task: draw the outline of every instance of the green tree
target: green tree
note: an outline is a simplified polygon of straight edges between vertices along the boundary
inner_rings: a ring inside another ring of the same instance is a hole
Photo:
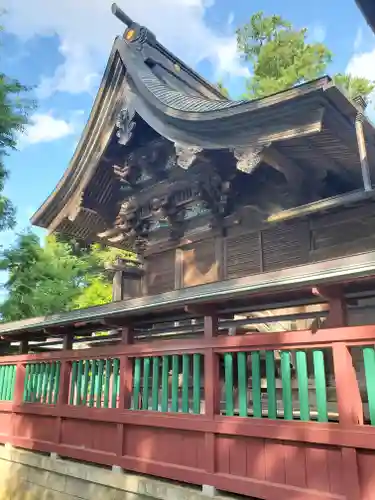
[[[355,97],[359,95],[367,97],[375,90],[375,81],[371,81],[365,78],[358,77],[348,74],[343,74],[339,73],[334,76],[334,82],[337,86],[343,90],[350,99],[354,99]]]
[[[263,12],[257,12],[251,18],[249,22],[236,31],[238,49],[243,58],[251,67],[251,76],[247,83],[246,98],[252,99],[259,98],[287,89],[307,81],[315,79],[325,74],[328,66],[332,60],[332,53],[323,43],[309,42],[307,28],[295,29],[290,22],[277,15],[265,16]],[[366,96],[374,89],[374,83],[362,78],[337,74],[335,80],[351,99],[356,92]]]
[[[38,237],[30,232],[19,236],[12,247],[3,251],[0,257],[0,270],[8,271],[8,278],[4,286],[7,296],[0,308],[0,313],[3,321],[11,321],[50,314],[107,303],[112,300],[112,286],[108,275],[104,270],[104,264],[112,262],[118,257],[126,257],[130,253],[115,249],[104,248],[99,245],[94,245],[81,255],[77,255],[69,242],[58,241],[54,235],[46,238],[45,244],[41,245]]]
[[[25,127],[28,123],[29,115],[30,111],[34,108],[34,103],[25,97],[30,89],[15,79],[12,79],[0,71],[0,230],[8,229],[14,227],[15,223],[15,209],[10,200],[3,195],[4,185],[8,175],[4,162],[5,158],[12,150],[16,149],[18,137],[20,133],[24,132]],[[0,25],[0,33],[4,30]]]

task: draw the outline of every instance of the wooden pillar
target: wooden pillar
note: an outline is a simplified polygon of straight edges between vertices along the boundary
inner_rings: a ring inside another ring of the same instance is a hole
[[[61,438],[62,420],[61,414],[63,406],[68,404],[69,400],[70,383],[71,365],[71,361],[65,359],[61,362],[60,371],[59,392],[57,402],[57,409],[59,410],[59,414],[57,418],[56,430],[56,434],[55,441],[57,445],[61,442]],[[66,334],[63,340],[63,350],[68,351],[72,350],[73,344],[73,334],[69,333],[70,334]]]
[[[70,333],[69,333],[65,335],[63,341],[63,350],[72,350],[73,344],[74,335]]]
[[[329,306],[328,315],[319,328],[325,329],[328,328],[337,328],[347,326],[347,306],[343,290],[338,286],[329,286],[325,287],[313,288],[313,294],[322,297],[326,302],[327,300]],[[330,356],[330,349],[323,349],[326,375],[328,386],[330,381],[334,374],[333,357]]]
[[[333,344],[333,359],[337,398],[339,413],[339,421],[341,425],[349,426],[358,424],[363,425],[363,410],[359,387],[349,348],[342,342]]]
[[[363,127],[364,114],[367,104],[365,100],[362,96],[358,96],[353,99],[358,108],[358,112],[356,117],[355,124],[356,133],[361,167],[363,183],[365,191],[372,191],[372,186],[367,152],[365,135]]]
[[[14,398],[13,400],[15,405],[21,405],[23,402],[23,398],[25,382],[26,368],[25,364],[21,363],[17,363],[16,368],[16,378],[15,383]]]
[[[113,279],[112,290],[112,301],[121,301],[123,297],[123,271],[121,270],[116,270],[114,273]]]
[[[132,360],[127,355],[121,354],[120,356],[119,393],[119,407],[117,411],[122,411],[130,408],[133,380]],[[124,433],[125,431],[124,424],[119,422],[117,425],[117,448],[116,455],[120,458],[123,454]],[[131,327],[124,327],[121,332],[121,346],[133,344],[133,331]]]
[[[28,340],[24,339],[25,340],[21,340],[19,348],[19,354],[28,354],[29,346]]]
[[[206,348],[204,362],[204,383],[205,405],[205,412],[206,418],[212,421],[216,414],[220,412],[219,377],[219,361],[218,357],[215,353],[213,348]],[[215,435],[212,431],[205,434],[205,456],[206,472],[214,474],[216,469],[215,458]],[[205,340],[212,340],[217,336],[218,328],[218,318],[216,313],[209,313],[204,318],[204,334]]]

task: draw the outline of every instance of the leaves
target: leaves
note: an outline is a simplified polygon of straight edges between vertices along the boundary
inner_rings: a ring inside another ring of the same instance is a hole
[[[306,81],[315,79],[323,74],[332,57],[331,53],[322,43],[307,43],[307,29],[295,30],[290,23],[279,16],[265,17],[262,11],[252,15],[249,23],[237,30],[237,41],[239,50],[243,58],[252,65],[252,75],[247,84],[247,92],[246,97],[251,99],[263,97],[292,87]]]
[[[13,228],[15,224],[15,209],[8,198],[1,195],[7,175],[7,171],[4,164],[4,158],[11,151],[16,149],[17,141],[19,134],[23,132],[29,121],[30,112],[35,108],[35,103],[26,97],[30,89],[22,84],[17,80],[11,78],[0,72],[0,230],[9,229]],[[3,31],[0,25],[0,32]]]
[[[247,82],[247,91],[244,97],[250,99],[261,98],[284,90],[305,82],[315,79],[324,75],[332,59],[332,53],[324,44],[315,42],[308,42],[308,29],[295,29],[290,22],[277,15],[266,16],[261,11],[254,14],[249,22],[236,31],[238,49],[242,57],[251,67],[252,75]],[[368,96],[375,88],[375,82],[349,75],[338,74],[334,78],[335,83],[352,99],[357,95]]]
[[[115,261],[118,256],[123,257],[130,253],[119,250],[104,248],[99,245],[88,246],[83,254],[77,255],[76,250],[70,242],[61,242],[54,236],[48,236],[43,247],[36,235],[30,232],[19,236],[11,248],[3,251],[0,257],[0,270],[8,270],[8,279],[4,286],[9,296],[0,307],[0,311],[3,321],[11,321],[61,312],[110,302],[112,298],[112,285],[109,278],[104,272],[104,263]]]
[[[348,74],[340,74],[335,75],[333,79],[335,83],[351,100],[360,95],[366,97],[370,95],[375,89],[375,81],[371,81],[365,78],[358,77]]]

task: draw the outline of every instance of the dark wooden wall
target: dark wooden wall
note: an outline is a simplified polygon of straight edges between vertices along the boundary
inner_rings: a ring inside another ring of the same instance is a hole
[[[148,256],[146,278],[144,293],[155,294],[190,286],[194,286],[224,279],[232,279],[292,267],[354,254],[369,251],[375,248],[375,206],[372,202],[361,206],[343,209],[334,213],[326,213],[307,218],[293,220],[288,222],[263,226],[256,229],[242,225],[228,227],[226,237],[213,236],[213,232],[206,232],[194,241],[176,248],[162,251]]]

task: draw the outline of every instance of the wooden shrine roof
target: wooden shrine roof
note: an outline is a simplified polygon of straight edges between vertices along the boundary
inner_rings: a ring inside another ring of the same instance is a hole
[[[363,14],[369,25],[375,33],[375,4],[374,0],[356,0],[356,2]]]
[[[140,144],[147,133],[154,140],[163,140],[174,148],[178,162],[187,155],[189,164],[193,163],[201,150],[206,155],[222,155],[224,163],[244,164],[248,174],[252,174],[252,164],[257,164],[264,151],[271,148],[278,158],[287,158],[307,172],[308,179],[312,171],[330,170],[349,181],[355,190],[361,188],[361,172],[354,125],[358,109],[332,82],[328,76],[264,98],[251,101],[234,101],[224,98],[216,88],[212,86],[162,46],[146,28],[133,23],[123,36],[116,39],[89,119],[70,164],[57,186],[31,219],[33,224],[46,228],[51,232],[58,231],[89,241],[100,241],[111,244],[111,240],[101,237],[114,227],[120,200],[117,177],[113,174],[113,165]],[[370,161],[375,157],[375,132],[373,126],[365,119],[364,126]]]

